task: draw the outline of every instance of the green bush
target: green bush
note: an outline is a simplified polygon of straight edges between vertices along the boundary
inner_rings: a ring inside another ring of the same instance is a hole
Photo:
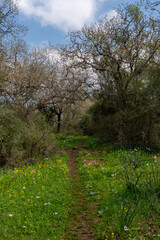
[[[45,119],[38,113],[31,112],[25,120],[20,116],[18,114],[15,110],[4,108],[0,108],[0,160],[1,158],[0,164],[2,165],[6,164],[9,165],[14,166],[23,161],[30,161],[34,158],[38,158],[41,155],[47,156],[54,151],[54,136],[51,127],[47,125]]]
[[[7,109],[1,108],[0,109],[0,124],[1,128],[0,133],[0,146],[1,164],[5,162],[6,158],[9,158],[12,154],[12,150],[16,148],[19,148],[21,144],[21,130],[23,125],[22,121],[18,118],[15,112],[15,111]]]
[[[160,131],[159,126],[160,122],[156,116],[156,110],[150,107],[144,106],[139,106],[131,105],[133,106],[125,109],[126,110],[121,110],[115,107],[110,105],[103,99],[103,100],[98,101],[89,109],[88,113],[81,118],[79,125],[82,130],[84,134],[97,136],[107,142],[112,143],[128,146],[132,146],[139,145],[148,146],[152,145],[152,147],[160,148]]]
[[[160,149],[160,123],[156,123],[152,126],[151,131],[150,141],[151,145],[152,145],[159,149]]]
[[[85,114],[81,119],[79,123],[79,127],[83,132],[83,134],[88,135],[93,135],[93,131],[92,129],[93,125],[93,121],[91,117],[91,115],[87,114]]]

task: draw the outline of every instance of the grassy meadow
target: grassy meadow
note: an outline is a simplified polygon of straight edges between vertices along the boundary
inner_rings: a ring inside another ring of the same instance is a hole
[[[53,157],[53,159],[46,159],[42,162],[37,163],[33,165],[24,166],[22,165],[12,170],[0,172],[0,184],[1,188],[0,199],[0,239],[15,239],[13,240],[21,239],[61,239],[61,237],[65,232],[71,205],[71,201],[69,193],[70,183],[68,176],[69,169],[68,168],[68,157],[64,154]]]
[[[160,217],[160,180],[159,176],[160,172],[160,156],[156,154],[147,153],[139,149],[129,150],[116,150],[103,148],[98,151],[94,146],[92,150],[81,150],[77,159],[79,166],[79,173],[85,182],[91,201],[94,201],[98,203],[97,215],[101,218],[101,223],[97,226],[95,239],[160,239],[159,219]]]
[[[68,239],[64,233],[68,231],[71,218],[71,212],[76,212],[76,205],[71,197],[72,188],[73,184],[70,177],[67,150],[72,149],[77,149],[76,160],[78,174],[91,203],[96,203],[95,207],[96,215],[99,220],[94,225],[95,230],[93,239],[97,240],[122,239],[160,239],[160,228],[159,224],[160,218],[160,154],[151,152],[150,148],[144,151],[138,148],[130,149],[112,148],[91,137],[76,137],[70,136],[66,137],[60,135],[57,139],[57,146],[60,150],[58,154],[49,159],[45,158],[38,163],[31,165],[21,165],[16,168],[8,170],[1,169],[0,174],[0,219],[1,223],[0,228],[0,240],[17,239],[34,239],[51,240],[55,239],[62,240]]]

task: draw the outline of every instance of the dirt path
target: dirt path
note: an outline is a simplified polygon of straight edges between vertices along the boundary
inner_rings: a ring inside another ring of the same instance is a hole
[[[75,205],[73,206],[73,210],[71,213],[70,221],[69,225],[69,229],[65,238],[67,240],[78,240],[82,239],[87,240],[94,240],[94,226],[96,222],[96,218],[98,217],[95,216],[96,210],[96,204],[91,204],[89,201],[89,197],[85,189],[85,187],[77,172],[76,163],[76,155],[78,151],[78,149],[74,150],[69,150],[68,153],[70,159],[69,163],[71,180],[72,180],[72,197],[74,201]]]

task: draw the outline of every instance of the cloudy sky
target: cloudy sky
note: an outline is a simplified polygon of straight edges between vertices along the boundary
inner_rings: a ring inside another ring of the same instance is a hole
[[[65,36],[69,30],[70,31],[79,29],[85,24],[89,24],[97,20],[107,14],[111,18],[116,12],[112,9],[122,3],[128,2],[132,3],[136,1],[132,0],[78,0],[19,0],[19,5],[20,13],[18,21],[28,27],[29,30],[25,38],[29,45],[40,45],[49,42],[55,46],[60,43],[65,43]]]

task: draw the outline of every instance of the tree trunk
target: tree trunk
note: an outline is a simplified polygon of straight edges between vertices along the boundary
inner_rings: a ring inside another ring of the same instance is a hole
[[[61,113],[58,113],[57,116],[58,120],[57,127],[57,133],[60,133],[61,123]]]

